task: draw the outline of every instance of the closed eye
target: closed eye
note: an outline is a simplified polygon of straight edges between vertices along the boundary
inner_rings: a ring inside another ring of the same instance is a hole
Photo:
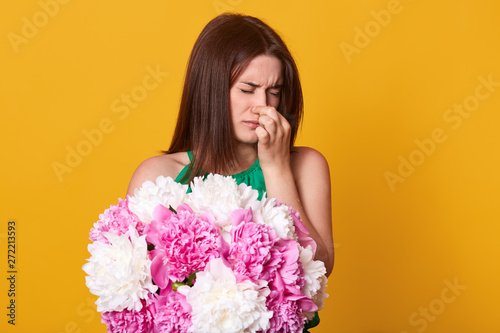
[[[249,90],[239,89],[244,93],[252,93],[255,91]]]

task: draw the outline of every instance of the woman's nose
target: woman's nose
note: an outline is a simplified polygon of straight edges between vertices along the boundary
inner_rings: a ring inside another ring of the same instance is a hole
[[[260,91],[257,93],[256,91],[254,97],[255,95],[254,105],[257,106],[267,106],[268,104],[268,100],[267,95],[265,91]]]

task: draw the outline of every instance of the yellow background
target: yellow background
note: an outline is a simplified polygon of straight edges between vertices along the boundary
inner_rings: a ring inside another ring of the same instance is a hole
[[[102,211],[125,195],[129,179],[140,161],[168,147],[176,117],[187,59],[193,43],[204,25],[222,10],[232,10],[260,17],[283,35],[299,66],[305,95],[305,121],[297,143],[318,148],[331,164],[336,263],[329,281],[327,307],[320,313],[322,324],[312,332],[369,333],[500,332],[499,238],[500,142],[500,2],[492,0],[462,1],[397,0],[281,1],[256,0],[120,1],[71,0],[50,9],[52,16],[44,14],[42,5],[53,0],[25,0],[6,3],[0,12],[1,146],[0,242],[2,252],[7,253],[7,222],[13,218],[17,224],[17,315],[15,328],[7,324],[7,254],[1,255],[0,304],[1,332],[106,332],[92,304],[96,298],[88,292],[81,267],[86,261],[89,230]],[[53,163],[66,164],[67,147],[88,153],[57,177]],[[152,90],[140,90],[149,68],[169,73]],[[107,132],[89,148],[84,133],[103,126]],[[126,111],[121,98],[134,92],[138,103]],[[470,112],[452,113],[454,105],[469,103]],[[403,159],[420,165],[405,169]],[[434,145],[430,144],[435,130],[441,133]],[[480,85],[489,78],[494,85]],[[428,144],[420,149],[415,140]],[[37,23],[34,30],[24,26]],[[386,180],[389,171],[394,183]]]

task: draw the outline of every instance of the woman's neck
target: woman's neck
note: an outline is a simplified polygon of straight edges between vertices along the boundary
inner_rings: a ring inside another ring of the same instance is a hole
[[[258,157],[257,148],[257,144],[251,145],[252,144],[235,143],[235,149],[236,157],[235,170],[232,170],[231,174],[235,174],[243,171],[248,169],[254,164]]]

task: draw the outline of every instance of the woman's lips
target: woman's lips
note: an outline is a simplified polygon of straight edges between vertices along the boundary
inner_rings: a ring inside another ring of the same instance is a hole
[[[255,129],[256,128],[260,126],[259,122],[257,121],[244,121],[243,123],[248,126]]]

